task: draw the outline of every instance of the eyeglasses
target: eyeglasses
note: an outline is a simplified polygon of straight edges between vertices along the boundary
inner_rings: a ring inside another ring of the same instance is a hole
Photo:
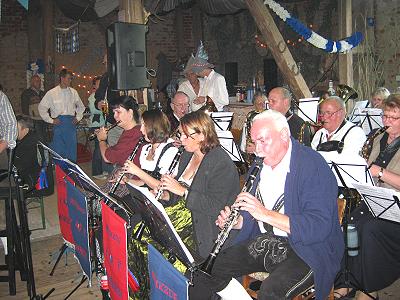
[[[189,104],[184,104],[186,103],[180,104],[175,104],[173,103],[174,106],[179,107],[189,107]]]
[[[381,115],[381,116],[383,120],[392,121],[396,121],[400,119],[400,117],[395,117],[382,114]]]
[[[331,117],[336,113],[342,110],[343,109],[340,109],[334,112],[332,112],[326,111],[327,112],[320,111],[318,114],[318,116],[322,117],[326,117],[330,118]]]
[[[187,135],[184,133],[178,132],[179,138],[183,138],[185,139],[189,138],[189,137],[193,139],[193,135],[197,134],[197,132],[189,133],[191,134]]]

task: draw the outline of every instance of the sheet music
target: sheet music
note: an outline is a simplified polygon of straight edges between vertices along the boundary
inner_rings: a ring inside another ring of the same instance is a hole
[[[354,114],[352,122],[357,124],[358,125],[363,129],[365,134],[367,135],[374,129],[383,127],[383,123],[381,115],[382,114],[382,110],[378,108],[362,108],[364,109],[360,109],[358,113]],[[359,122],[354,122],[357,121]]]
[[[221,146],[230,157],[233,161],[237,161],[242,162],[244,161],[240,151],[234,141],[232,133],[229,131],[217,131],[217,135],[219,139],[220,143]]]
[[[359,101],[355,102],[353,110],[350,115],[348,120],[358,125],[359,124],[361,120],[359,115],[364,108],[366,108],[369,102],[368,100],[361,100],[363,101]]]
[[[215,125],[216,132],[217,131],[225,131],[230,129],[233,117],[233,112],[211,112],[210,115]]]
[[[155,196],[150,192],[148,188],[144,187],[135,186],[135,185],[128,183],[129,185],[143,194],[161,213],[167,222],[173,233],[181,248],[184,252],[186,256],[190,263],[194,264],[194,259],[192,255],[189,251],[186,246],[183,242],[180,237],[177,233],[174,227],[171,222],[171,221],[164,208],[160,202],[156,201]]]
[[[394,190],[386,188],[380,187],[373,187],[361,184],[356,184],[355,182],[354,186],[364,199],[373,215],[380,218],[396,222],[400,222],[400,209],[393,197],[394,196],[400,197],[400,193]],[[387,208],[390,206],[389,210]]]
[[[300,116],[304,121],[309,122],[311,118],[312,122],[317,122],[317,115],[319,98],[317,97],[315,98],[307,98],[299,99],[299,105],[298,116]]]

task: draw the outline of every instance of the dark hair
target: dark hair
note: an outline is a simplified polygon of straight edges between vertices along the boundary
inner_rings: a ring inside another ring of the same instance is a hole
[[[18,125],[19,123],[22,128],[27,128],[32,129],[34,128],[34,124],[33,121],[30,117],[22,115],[17,115],[16,118]]]
[[[215,128],[214,124],[210,116],[202,111],[198,110],[199,111],[192,112],[185,115],[180,119],[180,124],[185,135],[189,136],[188,128],[190,128],[197,133],[200,133],[204,135],[204,140],[200,144],[200,149],[203,154],[205,154],[220,144]]]
[[[95,76],[92,81],[92,82],[93,87],[95,85],[97,81],[101,80],[101,76]]]
[[[121,107],[127,110],[131,109],[133,112],[133,118],[136,123],[139,123],[139,113],[138,111],[139,107],[136,101],[132,96],[123,95],[118,97],[112,102],[111,107],[112,110]]]
[[[66,77],[68,75],[73,76],[72,71],[69,70],[65,68],[63,69],[59,72],[59,75],[60,79]]]
[[[147,136],[151,144],[152,143],[157,143],[166,142],[169,136],[170,136],[170,132],[171,128],[170,123],[166,115],[161,111],[157,109],[154,109],[146,111],[142,114],[142,119],[146,130]]]
[[[383,110],[388,109],[394,109],[396,108],[400,109],[400,93],[393,93],[395,94],[390,94],[384,101],[383,106]]]

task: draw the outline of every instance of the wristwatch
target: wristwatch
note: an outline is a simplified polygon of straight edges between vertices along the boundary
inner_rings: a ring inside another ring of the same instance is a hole
[[[378,180],[383,182],[381,179],[382,175],[383,177],[383,172],[384,168],[382,166],[380,170],[378,173]]]

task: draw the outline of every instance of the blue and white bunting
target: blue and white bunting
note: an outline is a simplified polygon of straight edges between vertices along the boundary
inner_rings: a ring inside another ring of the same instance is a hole
[[[361,32],[356,32],[351,36],[341,40],[335,41],[326,39],[308,28],[297,19],[291,16],[289,12],[279,4],[272,0],[265,0],[264,3],[266,5],[272,10],[288,25],[296,32],[304,38],[308,42],[314,46],[323,50],[330,53],[342,53],[350,51],[353,48],[360,44],[363,39],[363,36]]]

